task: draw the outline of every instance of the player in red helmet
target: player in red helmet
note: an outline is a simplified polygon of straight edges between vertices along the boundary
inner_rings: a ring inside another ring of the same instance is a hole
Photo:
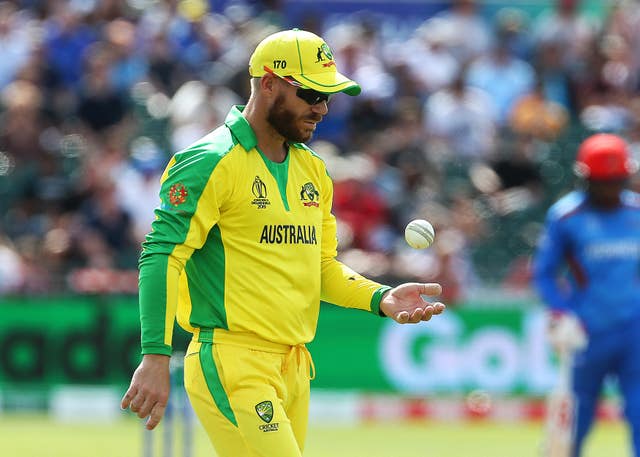
[[[550,311],[550,344],[561,354],[573,354],[571,389],[577,401],[575,411],[575,425],[571,427],[572,439],[571,457],[580,457],[584,441],[592,426],[605,379],[610,376],[616,379],[624,401],[623,413],[629,425],[634,457],[640,455],[640,326],[640,195],[627,189],[628,180],[638,167],[630,155],[628,145],[621,137],[611,134],[596,134],[589,137],[579,146],[574,169],[584,180],[585,187],[565,195],[549,209],[544,228],[533,263],[533,276],[536,289]]]
[[[614,207],[618,205],[621,192],[625,188],[628,178],[638,170],[638,163],[631,158],[626,141],[617,135],[603,133],[593,135],[587,138],[579,147],[574,168],[576,174],[586,181],[587,191],[592,201],[603,207]]]
[[[582,177],[593,180],[600,180],[625,179],[637,171],[638,165],[629,155],[627,143],[620,137],[615,134],[596,134],[588,138],[580,145],[576,160],[576,172]]]

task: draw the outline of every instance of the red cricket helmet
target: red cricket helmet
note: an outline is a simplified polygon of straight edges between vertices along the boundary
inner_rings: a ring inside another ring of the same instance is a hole
[[[600,133],[593,135],[584,140],[579,147],[575,164],[574,169],[577,175],[585,179],[602,180],[624,179],[636,172],[638,168],[637,162],[630,157],[627,142],[617,135]]]

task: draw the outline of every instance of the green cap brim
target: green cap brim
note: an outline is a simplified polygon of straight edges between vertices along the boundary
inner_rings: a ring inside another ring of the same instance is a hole
[[[353,97],[361,93],[361,88],[356,82],[337,72],[327,72],[310,75],[291,75],[295,80],[307,87],[322,93],[332,94],[342,92]]]

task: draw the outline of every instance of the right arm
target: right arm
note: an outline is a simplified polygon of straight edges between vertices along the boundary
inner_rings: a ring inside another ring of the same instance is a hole
[[[548,308],[554,312],[566,312],[570,310],[568,291],[560,286],[559,277],[559,272],[565,264],[565,254],[567,251],[567,241],[558,220],[548,215],[546,219],[545,224],[533,261],[533,283],[538,293]]]
[[[166,408],[170,391],[169,356],[157,354],[146,354],[133,374],[130,386],[121,401],[121,409],[129,408],[141,418],[148,418],[145,427],[150,430],[154,429],[160,422]]]
[[[537,251],[534,257],[533,274],[534,284],[539,294],[549,310],[549,324],[548,333],[549,341],[556,351],[561,352],[573,351],[583,348],[587,341],[586,335],[581,322],[575,315],[570,299],[570,293],[567,287],[562,287],[559,278],[559,270],[568,263],[569,247],[570,243],[559,221],[548,214],[543,233],[538,245]]]
[[[194,148],[173,158],[163,174],[160,193],[161,205],[155,212],[156,218],[152,225],[152,230],[144,242],[139,267],[139,304],[140,310],[142,361],[134,373],[129,387],[121,402],[122,409],[130,408],[141,418],[149,417],[145,426],[150,430],[156,427],[164,414],[170,392],[169,361],[172,350],[172,337],[178,301],[178,284],[185,265],[193,252],[202,247],[211,228],[218,221],[219,213],[211,172],[217,161],[210,161],[204,151]],[[207,202],[205,211],[197,204],[202,200]]]

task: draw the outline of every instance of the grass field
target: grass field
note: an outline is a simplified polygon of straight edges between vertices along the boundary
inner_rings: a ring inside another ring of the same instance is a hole
[[[540,423],[448,422],[424,422],[363,424],[356,426],[311,426],[304,457],[538,457],[542,427]],[[55,423],[43,416],[0,416],[0,455],[10,457],[141,457],[142,427],[136,419],[129,418],[106,424],[87,423],[83,424]],[[598,457],[602,456],[623,457],[631,456],[627,446],[627,432],[622,423],[598,423],[591,436],[584,457]],[[216,455],[200,426],[195,426],[195,457],[212,457]],[[160,446],[161,430],[156,430],[155,435],[156,451]],[[177,452],[174,457],[183,457]]]

